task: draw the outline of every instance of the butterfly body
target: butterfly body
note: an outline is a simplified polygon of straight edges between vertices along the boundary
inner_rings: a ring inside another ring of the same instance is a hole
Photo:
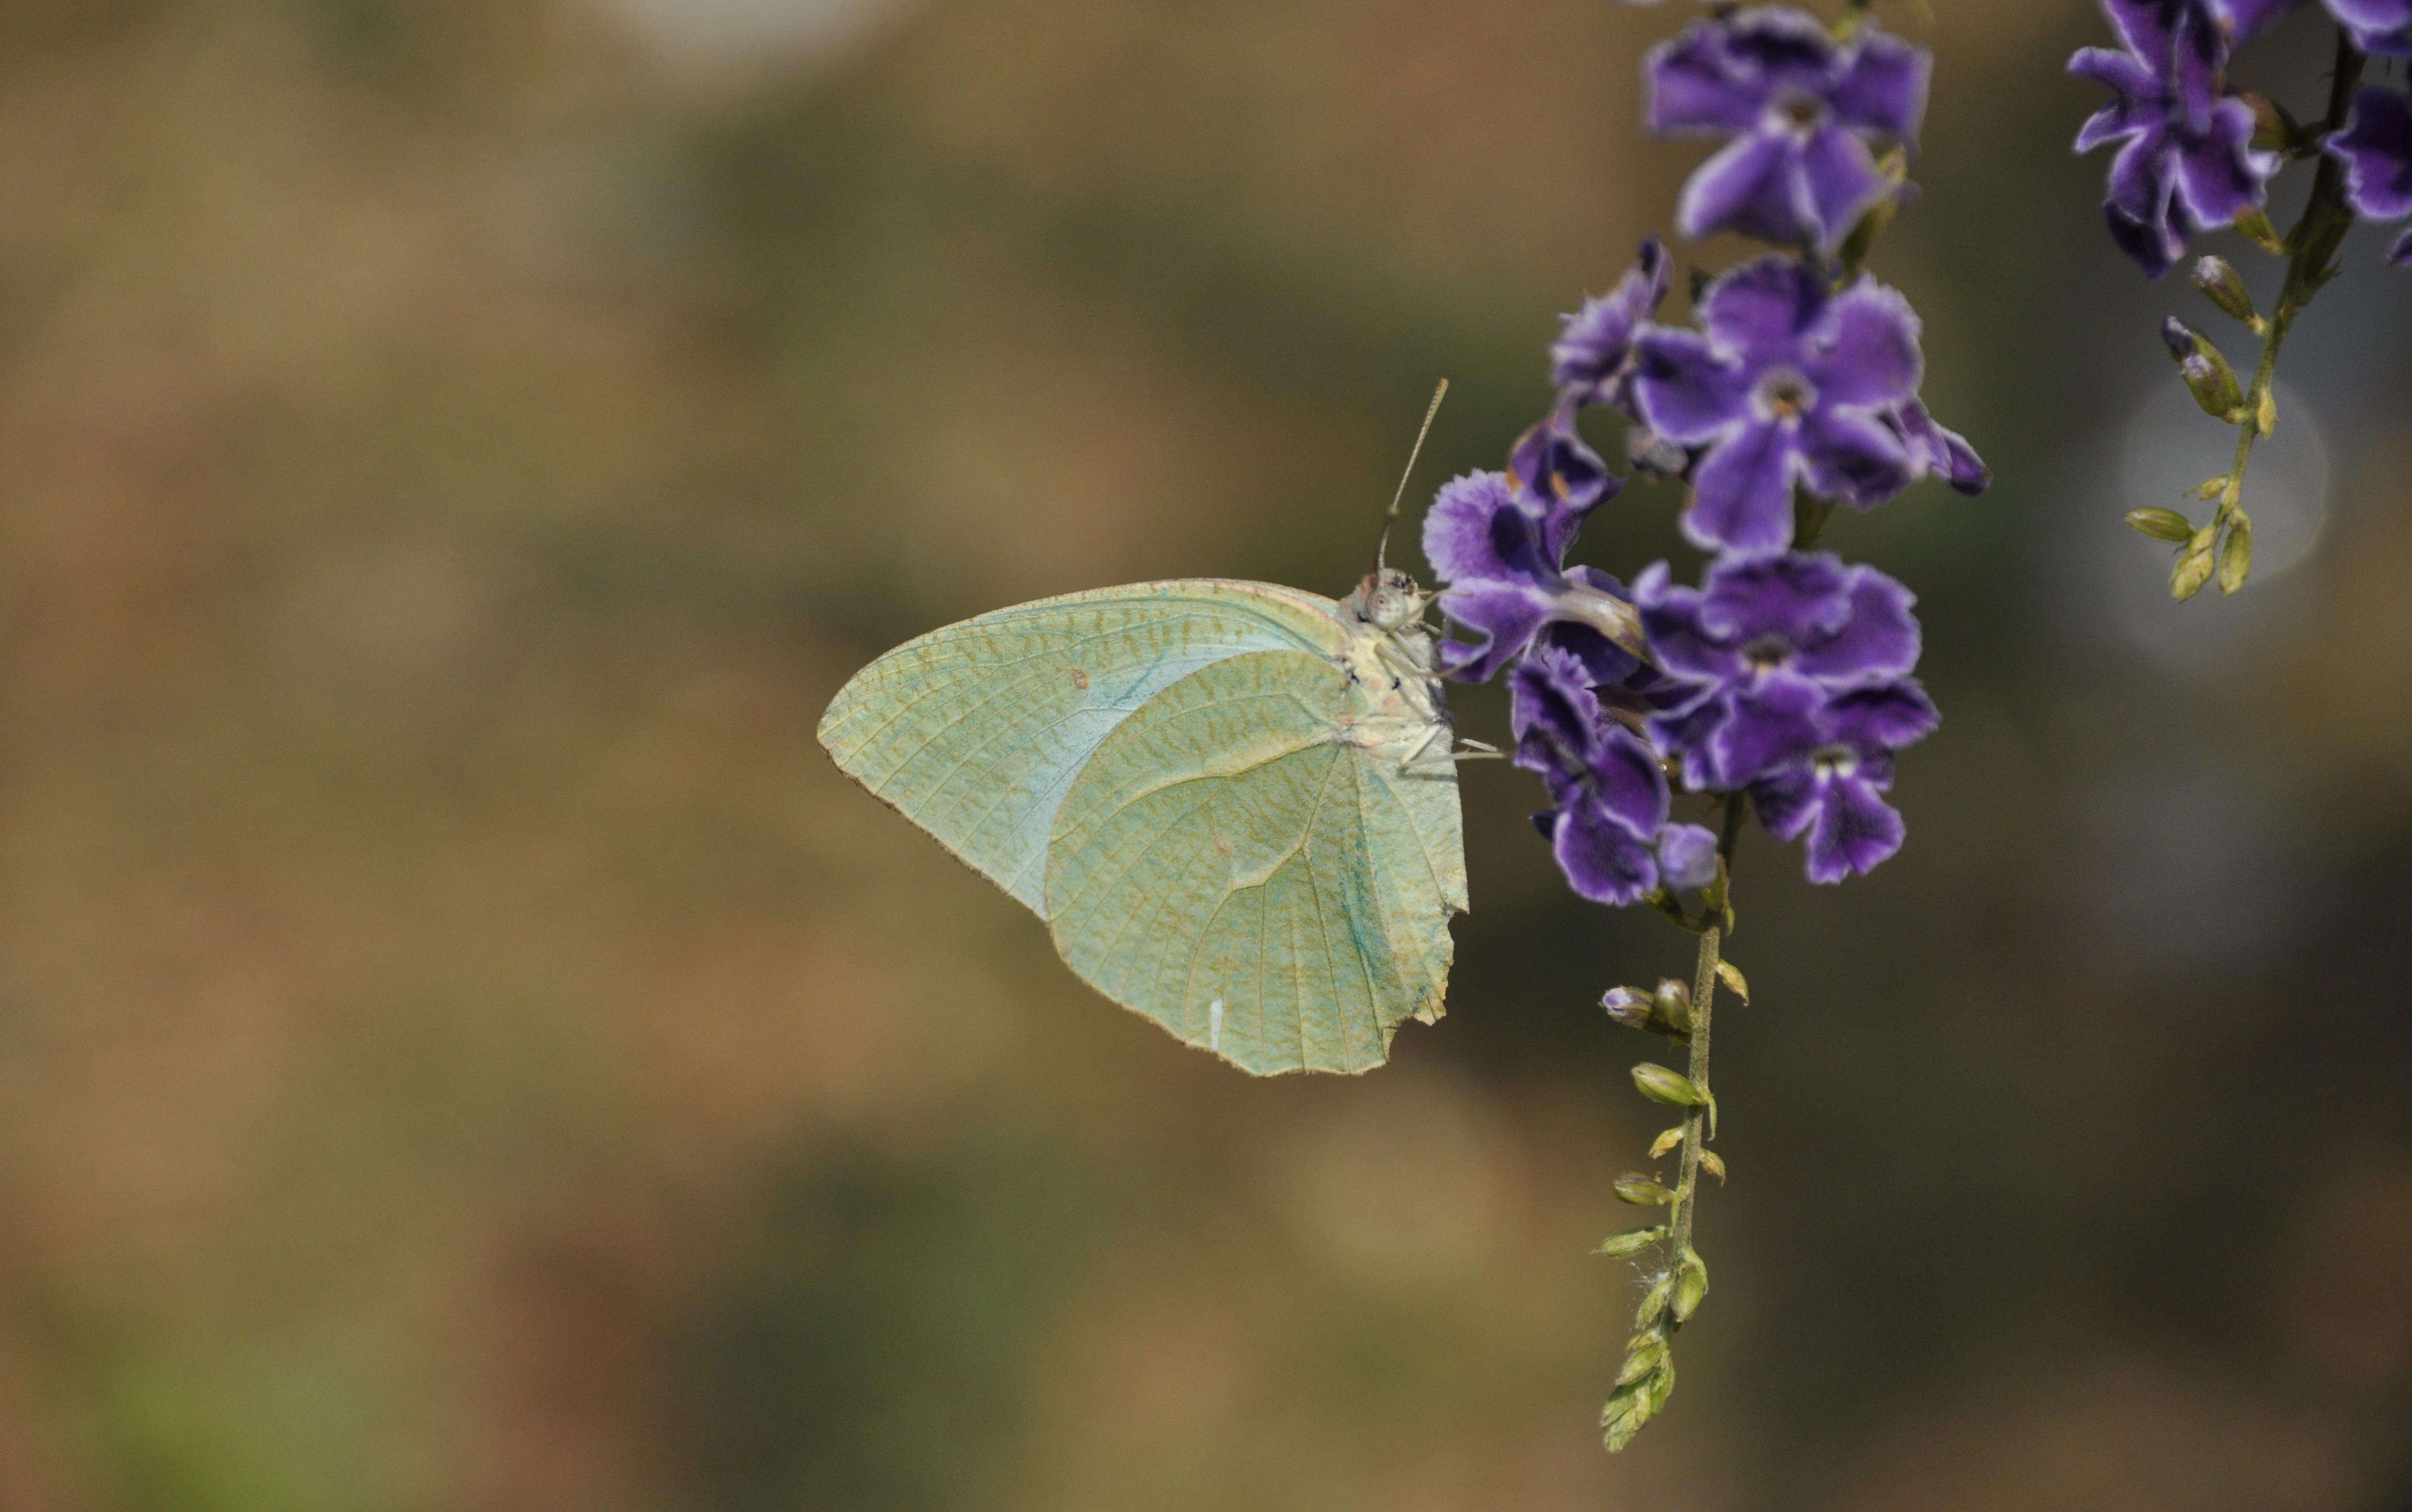
[[[1384,572],[1341,603],[1271,584],[1197,579],[1096,591],[1004,609],[929,634],[880,658],[840,691],[819,735],[839,766],[1047,921],[1060,954],[1090,985],[1184,1038],[1258,1075],[1302,1069],[1356,1072],[1382,1063],[1399,1022],[1440,1016],[1451,948],[1447,921],[1466,906],[1454,767],[1419,593],[1402,574]]]

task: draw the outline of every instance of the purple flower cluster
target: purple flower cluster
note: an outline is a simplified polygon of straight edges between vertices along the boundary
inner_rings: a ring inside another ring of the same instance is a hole
[[[2252,102],[2227,88],[2226,74],[2235,49],[2306,0],[2098,0],[2120,43],[2120,49],[2084,48],[2071,57],[2070,71],[2106,85],[2113,96],[2085,124],[2076,141],[2079,153],[2115,143],[2103,211],[2112,239],[2150,277],[2158,278],[2184,256],[2188,237],[2227,227],[2267,205],[2269,185],[2284,157],[2256,137],[2269,134]],[[2360,213],[2392,220],[2412,213],[2403,183],[2412,169],[2412,145],[2405,140],[2404,95],[2375,88],[2361,92],[2354,123],[2324,143],[2355,175],[2348,198]],[[2319,0],[2361,51],[2412,57],[2412,0]],[[2394,261],[2412,262],[2412,237],[2396,244]]]
[[[1886,801],[1895,752],[1933,730],[1938,715],[1914,678],[1919,640],[1907,590],[1883,574],[1795,548],[1798,500],[1875,508],[1929,476],[1973,495],[1991,478],[1968,443],[1935,421],[1919,397],[1923,368],[1918,318],[1903,296],[1832,260],[1855,230],[1904,190],[1876,150],[1914,145],[1927,94],[1928,54],[1865,23],[1840,41],[1803,10],[1762,6],[1700,20],[1647,58],[1648,120],[1657,131],[1728,138],[1684,188],[1677,223],[1686,237],[1737,229],[1783,249],[1730,270],[1698,291],[1696,330],[1661,323],[1672,260],[1654,238],[1612,289],[1567,316],[1551,353],[1556,403],[1512,448],[1506,471],[1464,475],[1442,487],[1426,520],[1424,549],[1446,586],[1439,604],[1462,635],[1443,645],[1443,668],[1463,681],[1508,677],[1518,765],[1541,776],[1552,803],[1536,820],[1576,893],[1611,905],[1701,888],[1716,879],[1716,838],[1699,825],[1671,822],[1676,789],[1746,801],[1780,839],[1805,839],[1812,880],[1830,883],[1870,869],[1899,849],[1904,823]],[[1682,528],[1692,544],[1715,554],[1699,589],[1675,585],[1664,562],[1632,585],[1566,560],[1584,521],[1622,483],[1579,433],[1579,418],[1595,407],[1623,416],[1634,465],[1689,484]]]

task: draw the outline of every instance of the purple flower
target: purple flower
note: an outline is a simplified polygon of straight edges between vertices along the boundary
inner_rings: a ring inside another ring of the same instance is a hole
[[[1672,584],[1665,563],[1647,568],[1635,586],[1651,651],[1667,674],[1687,689],[1687,700],[1651,721],[1652,732],[1681,762],[1687,788],[1727,792],[1751,784],[1805,737],[1805,719],[1833,693],[1878,679],[1905,676],[1914,668],[1920,646],[1912,596],[1901,584],[1871,567],[1846,566],[1831,553],[1788,553],[1780,557],[1712,563],[1700,589]]]
[[[1901,822],[1877,797],[1891,782],[1890,753],[1930,732],[1938,717],[1910,673],[1920,649],[1912,596],[1899,582],[1869,567],[1846,567],[1831,554],[1794,554],[1712,564],[1701,589],[1671,585],[1665,563],[1648,568],[1635,585],[1652,651],[1668,676],[1685,691],[1684,701],[1648,720],[1649,732],[1678,759],[1686,788],[1702,791],[1748,790],[1770,829],[1788,840],[1811,830],[1809,875],[1821,883],[1869,868],[1899,847]]]
[[[1919,461],[1905,433],[1884,418],[1915,400],[1921,374],[1918,319],[1901,295],[1864,277],[1839,295],[1830,292],[1817,270],[1793,259],[1769,257],[1729,272],[1711,286],[1700,305],[1704,332],[1653,329],[1640,339],[1634,397],[1643,424],[1669,442],[1707,448],[1694,474],[1694,497],[1682,523],[1695,545],[1753,555],[1781,550],[1791,541],[1793,484],[1802,480],[1818,494],[1867,509],[1900,493],[1918,476]]]
[[[1669,285],[1669,260],[1664,246],[1655,236],[1642,241],[1636,262],[1608,295],[1587,300],[1578,312],[1565,317],[1561,336],[1552,348],[1553,380],[1560,391],[1580,405],[1619,404],[1630,373],[1634,340],[1663,302]]]
[[[1762,823],[1780,839],[1791,841],[1807,832],[1807,874],[1814,883],[1831,884],[1869,871],[1899,851],[1906,829],[1901,815],[1883,800],[1893,779],[1893,751],[1919,740],[1935,727],[1939,717],[1916,681],[1904,678],[1847,691],[1831,698],[1812,716],[1813,736],[1804,748],[1750,786],[1751,800]]]
[[[2412,97],[2388,90],[2372,88],[2359,91],[2346,126],[2328,139],[2326,149],[2345,166],[2347,198],[2360,213],[2375,220],[2393,220],[2412,213]],[[2395,242],[2390,260],[2400,266],[2412,266],[2412,230]]]
[[[1816,17],[1791,7],[1769,7],[1699,22],[1651,51],[1646,62],[1648,126],[1655,132],[1724,136],[1733,139],[1693,175],[1679,202],[1678,228],[1692,239],[1729,228],[1780,244],[1831,250],[1891,187],[1870,148],[1871,139],[1890,138],[1914,143],[1925,105],[1931,60],[1927,51],[1868,27],[1847,43],[1836,43]]]
[[[1542,775],[1553,807],[1534,817],[1574,892],[1586,899],[1621,907],[1640,901],[1660,888],[1695,888],[1714,878],[1714,838],[1696,826],[1668,826],[1670,794],[1659,759],[1639,735],[1605,712],[1580,661],[1563,651],[1543,646],[1518,664],[1510,679],[1511,719],[1517,741],[1516,765]]]
[[[2352,36],[2357,46],[2368,53],[2391,56],[2412,56],[2412,0],[2324,0],[2330,11]]]
[[[1472,641],[1442,643],[1442,668],[1449,675],[1464,681],[1486,682],[1537,643],[1571,654],[1585,666],[1595,685],[1621,684],[1643,676],[1639,621],[1620,584],[1603,572],[1562,565],[1586,512],[1564,499],[1517,488],[1504,473],[1474,473],[1453,479],[1440,490],[1424,521],[1424,550],[1447,587],[1439,600],[1443,612],[1476,634]]]
[[[2158,278],[2184,255],[2187,235],[2230,225],[2238,215],[2263,203],[2268,181],[2281,165],[2279,154],[2253,150],[2254,110],[2243,100],[2219,95],[2219,81],[2228,47],[2216,17],[2191,0],[2101,0],[2125,51],[2083,48],[2070,60],[2070,71],[2108,85],[2115,96],[2085,125],[2075,142],[2080,154],[2110,142],[2121,143],[2110,169],[2104,212],[2113,241],[2152,277]],[[2260,12],[2230,2],[2230,8]]]

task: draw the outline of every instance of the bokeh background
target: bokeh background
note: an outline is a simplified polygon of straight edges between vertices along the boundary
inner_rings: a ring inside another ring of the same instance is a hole
[[[1905,762],[1910,848],[1870,881],[1814,890],[1763,837],[1744,843],[1739,956],[1758,995],[1720,1020],[1728,1187],[1702,1219],[1716,1279],[1669,1415],[1613,1461],[1594,1429],[1634,1295],[1632,1268],[1586,1252],[1631,1216],[1609,1193],[1655,1129],[1598,992],[1684,968],[1688,943],[1659,921],[1572,903],[1525,823],[1530,779],[1498,765],[1465,771],[1474,897],[1445,1024],[1403,1032],[1393,1065],[1367,1079],[1249,1082],[1080,988],[1033,920],[830,769],[810,732],[845,676],[907,636],[1010,601],[1150,577],[1232,574],[1346,591],[1435,376],[1454,379],[1420,482],[1495,462],[1542,404],[1555,315],[1614,278],[1700,152],[1639,134],[1636,60],[1689,12],[1560,0],[10,0],[0,31],[0,1502],[22,1512],[1676,1508],[1856,1512],[2412,1508],[2412,288],[2366,230],[2288,354],[2283,422],[2254,483],[2264,569],[2236,601],[2168,604],[2164,555],[2118,521],[2221,468],[2226,433],[2190,409],[2154,331],[2191,293],[2146,287],[2098,232],[2098,172],[2066,146],[2096,95],[2059,66],[2100,29],[2083,0],[1939,0],[1891,18],[1940,53],[1918,204],[1878,256],[1926,316],[1934,407],[1987,452],[2000,483],[1974,503],[1932,487],[1829,536],[1919,592],[1944,730]],[[1638,488],[1596,520],[1583,554],[1621,573],[1674,550],[1669,492]],[[2312,114],[2325,39],[2299,16],[2251,70]],[[1469,734],[1505,721],[1488,690],[1458,700]]]

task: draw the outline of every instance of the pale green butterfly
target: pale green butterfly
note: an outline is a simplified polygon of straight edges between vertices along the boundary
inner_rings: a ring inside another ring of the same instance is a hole
[[[1250,1073],[1361,1072],[1383,1064],[1401,1023],[1439,1020],[1453,947],[1449,920],[1467,906],[1453,743],[1423,613],[1429,599],[1406,574],[1379,566],[1343,602],[1264,582],[1193,579],[1091,591],[1002,609],[930,633],[883,656],[847,682],[820,722],[818,738],[841,768],[1047,921],[1061,957],[1097,991]]]

